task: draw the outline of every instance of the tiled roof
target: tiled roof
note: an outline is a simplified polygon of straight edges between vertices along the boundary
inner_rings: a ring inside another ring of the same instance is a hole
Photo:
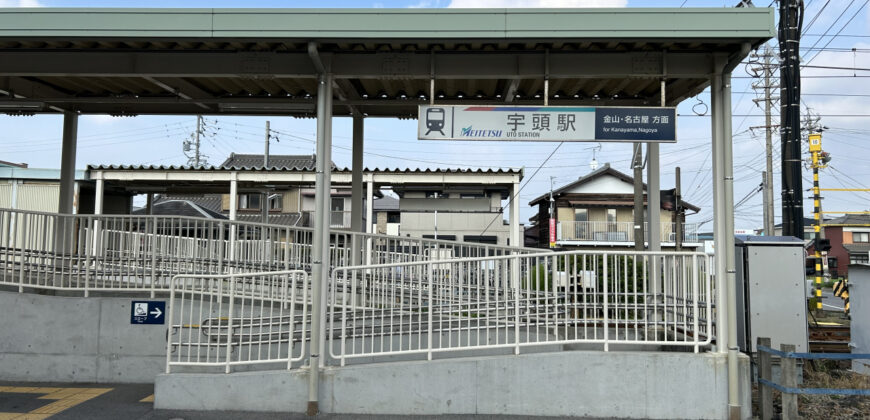
[[[824,222],[824,224],[839,225],[866,225],[870,224],[870,215],[847,214],[843,216],[829,220]]]
[[[226,217],[218,212],[212,211],[197,204],[189,200],[184,200],[170,199],[154,203],[152,211],[152,215],[172,216],[205,217],[215,219],[226,219]],[[146,214],[147,208],[141,208],[133,211],[133,214]]]
[[[258,167],[236,168],[230,168],[218,166],[204,166],[198,167],[174,165],[88,165],[87,170],[121,170],[162,171],[178,171],[182,170],[191,171],[222,171],[249,170],[264,171],[262,167],[262,156]],[[362,172],[383,173],[396,173],[400,174],[417,173],[472,173],[495,174],[518,174],[522,173],[522,169],[516,168],[505,168],[489,169],[476,168],[472,169],[468,168],[438,168],[434,169],[424,168],[364,168]],[[287,171],[313,172],[316,168],[287,168],[271,167],[265,171]],[[352,172],[352,168],[337,168],[333,167],[333,173],[348,173]]]
[[[393,197],[384,195],[382,198],[374,200],[373,207],[373,211],[395,211],[399,210],[399,200]]]
[[[862,254],[867,254],[870,250],[870,244],[844,244],[843,246],[849,253]]]
[[[304,226],[304,221],[301,213],[270,213],[268,217],[268,223],[272,224],[290,226]],[[254,222],[258,223],[262,222],[262,217],[261,213],[238,213],[235,220],[246,222]]]
[[[291,169],[311,171],[315,169],[316,163],[316,155],[274,155],[270,154],[268,169]],[[240,154],[232,153],[219,167],[229,169],[264,169],[264,155],[260,154]]]
[[[170,200],[185,200],[190,201],[206,209],[216,213],[221,213],[222,209],[222,194],[166,194],[155,197],[155,204]]]

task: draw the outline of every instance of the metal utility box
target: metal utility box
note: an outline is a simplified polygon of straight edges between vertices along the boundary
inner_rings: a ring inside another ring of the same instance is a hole
[[[870,354],[870,265],[862,264],[854,264],[849,266],[849,292],[850,314],[851,319],[850,330],[852,353],[857,354]],[[853,359],[852,364],[852,370],[861,374],[870,375],[870,359]]]
[[[807,309],[807,302],[805,266],[806,255],[803,241],[795,237],[755,236],[737,235],[735,242],[735,256],[738,315],[738,344],[742,352],[756,352],[757,337],[770,337],[772,348],[779,349],[781,344],[795,344],[797,352],[808,352]]]

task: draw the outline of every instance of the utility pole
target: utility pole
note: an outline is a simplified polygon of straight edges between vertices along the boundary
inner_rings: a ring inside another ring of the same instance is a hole
[[[773,89],[781,87],[772,80],[773,68],[771,61],[773,55],[770,48],[766,45],[761,56],[756,55],[752,57],[764,59],[760,67],[752,67],[754,77],[762,77],[763,83],[754,82],[752,85],[753,89],[762,90],[763,98],[752,99],[754,103],[764,102],[765,124],[760,127],[751,127],[751,129],[764,128],[765,132],[766,167],[762,177],[763,217],[762,223],[764,235],[771,236],[775,233],[775,218],[774,203],[773,158],[772,135],[775,127],[772,123],[772,108],[775,101],[780,98],[772,96]]]
[[[763,195],[765,203],[764,208],[764,234],[767,236],[772,236],[774,232],[774,223],[773,172],[773,157],[772,138],[773,128],[771,122],[771,111],[773,99],[771,96],[771,91],[774,87],[771,83],[771,76],[772,72],[771,61],[772,54],[769,47],[765,46],[763,57],[764,61],[763,69],[764,71],[764,96],[765,108],[766,158],[766,170],[764,178],[764,190]]]
[[[553,190],[554,176],[550,176],[550,183],[549,206],[549,248],[555,248],[556,244],[556,231],[555,208],[555,203],[553,195]]]
[[[263,165],[263,169],[268,172],[269,166],[269,152],[271,132],[270,131],[270,121],[267,120],[265,126],[265,145]],[[261,197],[261,205],[262,223],[268,223],[269,207],[269,195],[268,191],[264,191]]]
[[[201,162],[200,145],[200,137],[202,129],[202,116],[198,114],[197,119],[197,124],[195,134],[195,156],[196,166],[200,166]]]
[[[780,0],[779,40],[781,61],[780,75],[781,93],[781,117],[782,205],[783,235],[804,239],[803,191],[801,171],[803,162],[801,158],[800,105],[800,68],[799,45],[802,22],[803,4],[802,0]]]
[[[634,143],[632,165],[633,165],[634,187],[633,220],[634,218],[634,234],[635,250],[640,251],[644,251],[644,216],[643,193],[643,182],[642,143]]]
[[[188,158],[187,165],[195,167],[203,166],[207,164],[205,155],[201,154],[200,149],[201,140],[200,137],[204,130],[204,122],[202,116],[198,114],[197,119],[195,132],[188,139],[183,142],[183,151]],[[187,154],[193,150],[193,155]]]

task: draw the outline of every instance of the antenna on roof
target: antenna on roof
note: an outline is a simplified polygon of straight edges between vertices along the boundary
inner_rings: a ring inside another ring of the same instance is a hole
[[[589,164],[590,167],[592,171],[595,171],[598,167],[599,166],[598,162],[596,158],[596,152],[600,150],[602,147],[600,143],[597,144],[599,145],[585,149],[587,150],[591,149],[593,157]]]

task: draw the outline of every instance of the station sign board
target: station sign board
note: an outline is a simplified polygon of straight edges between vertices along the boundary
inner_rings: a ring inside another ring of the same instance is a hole
[[[670,143],[676,142],[676,107],[595,107],[573,106],[477,106],[455,105],[421,105],[418,111],[418,138],[422,140],[522,141],[547,142],[561,141],[584,142],[637,142]]]

